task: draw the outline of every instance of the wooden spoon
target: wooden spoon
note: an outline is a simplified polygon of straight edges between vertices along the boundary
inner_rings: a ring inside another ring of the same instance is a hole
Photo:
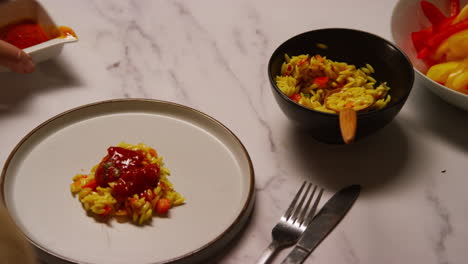
[[[357,111],[362,111],[366,109],[372,105],[375,100],[373,96],[361,93],[359,93],[357,89],[365,89],[360,87],[354,87],[356,88],[341,89],[341,88],[330,91],[327,95],[324,101],[326,107],[339,113],[339,121],[342,138],[345,144],[349,144],[353,142],[355,138],[357,127]],[[338,104],[337,102],[342,102]]]
[[[339,121],[342,138],[345,143],[348,144],[352,143],[354,141],[357,127],[357,114],[355,110],[351,108],[344,108],[343,110],[339,111]]]

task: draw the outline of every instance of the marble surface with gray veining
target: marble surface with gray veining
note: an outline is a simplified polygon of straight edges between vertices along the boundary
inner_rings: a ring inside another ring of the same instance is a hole
[[[77,43],[67,44],[58,58],[39,64],[36,72],[30,75],[0,74],[0,162],[4,162],[15,145],[32,129],[49,118],[66,110],[85,104],[114,98],[151,98],[179,103],[202,111],[223,123],[239,137],[251,155],[256,175],[256,205],[251,219],[245,229],[212,263],[253,263],[270,241],[271,229],[278,220],[302,181],[306,179],[325,187],[327,197],[347,184],[358,183],[364,187],[358,201],[343,221],[314,251],[305,263],[382,264],[420,263],[431,264],[464,264],[468,258],[468,114],[445,103],[416,82],[408,102],[394,121],[379,133],[350,146],[325,145],[311,140],[307,134],[293,127],[273,100],[266,73],[266,65],[273,50],[285,40],[304,31],[327,27],[345,27],[365,30],[391,40],[390,18],[395,1],[295,0],[291,1],[265,0],[121,0],[111,1],[89,0],[74,1],[42,0],[44,6],[57,24],[66,25],[74,29],[80,39]],[[286,248],[276,259],[277,264],[289,252]]]

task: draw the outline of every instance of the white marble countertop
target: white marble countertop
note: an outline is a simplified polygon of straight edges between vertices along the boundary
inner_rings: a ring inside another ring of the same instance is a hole
[[[468,178],[468,114],[447,104],[416,82],[407,103],[393,122],[375,135],[349,146],[324,145],[308,139],[306,134],[294,128],[275,103],[267,80],[266,67],[270,54],[283,41],[296,34],[323,27],[347,27],[369,31],[390,40],[390,16],[396,1],[345,0],[307,1],[248,0],[116,1],[76,1],[42,0],[41,2],[58,24],[73,27],[80,39],[78,43],[66,45],[59,58],[39,64],[36,72],[30,75],[0,74],[0,163],[4,162],[15,145],[32,129],[49,118],[71,108],[97,101],[119,98],[150,98],[176,102],[202,111],[222,122],[238,136],[251,155],[256,175],[256,206],[246,229],[220,256],[216,263],[253,263],[270,241],[271,229],[284,211],[301,182],[305,179],[326,187],[326,197],[347,184],[360,183],[364,191],[348,215],[316,249],[305,263],[361,263],[365,264],[418,263],[432,264],[465,263],[468,256],[467,200]],[[279,263],[288,250],[283,250],[275,261]]]

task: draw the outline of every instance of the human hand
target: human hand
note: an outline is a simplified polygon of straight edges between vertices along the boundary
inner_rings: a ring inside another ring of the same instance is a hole
[[[8,67],[11,71],[21,73],[30,73],[35,70],[35,66],[30,56],[20,49],[4,41],[0,40],[0,66]]]

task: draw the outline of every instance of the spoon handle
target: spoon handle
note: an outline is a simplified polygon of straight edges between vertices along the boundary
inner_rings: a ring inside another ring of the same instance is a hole
[[[342,138],[345,143],[349,144],[353,142],[355,138],[357,123],[357,116],[356,111],[350,108],[345,108],[339,112],[339,120]]]

